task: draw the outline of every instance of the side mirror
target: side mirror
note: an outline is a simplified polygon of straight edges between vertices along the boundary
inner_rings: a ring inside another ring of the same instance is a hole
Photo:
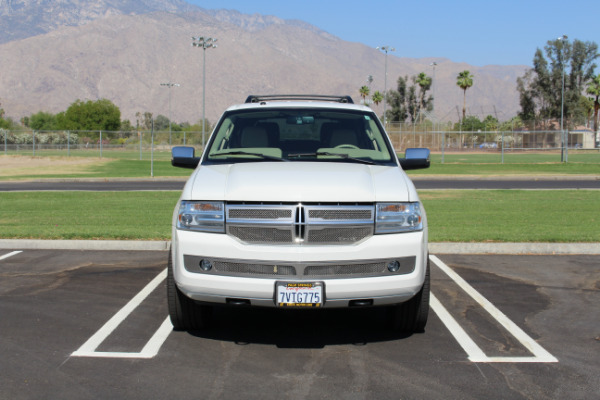
[[[430,166],[430,150],[426,148],[407,148],[405,152],[405,158],[399,159],[401,166],[403,170],[409,170],[429,168]]]
[[[171,165],[177,167],[194,169],[198,166],[200,159],[199,157],[195,157],[195,151],[194,147],[184,146],[178,146],[172,148],[172,156]]]

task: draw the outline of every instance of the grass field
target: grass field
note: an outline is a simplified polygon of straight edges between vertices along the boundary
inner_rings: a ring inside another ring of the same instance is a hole
[[[72,178],[138,178],[163,177],[188,177],[192,170],[172,167],[170,163],[170,153],[166,150],[154,152],[154,160],[151,164],[149,153],[143,154],[143,159],[139,161],[139,153],[130,151],[110,152],[110,157],[90,156],[95,152],[88,152],[86,156],[79,156],[83,151],[77,151],[78,156],[64,157],[48,151],[45,156],[12,155],[0,155],[0,180],[38,179],[51,178],[65,179]],[[497,154],[465,153],[444,155],[444,164],[441,163],[441,154],[432,154],[432,163],[429,169],[409,171],[409,175],[476,175],[485,176],[508,175],[593,175],[600,176],[600,153],[594,151],[570,155],[568,163],[552,162],[556,155],[529,153],[509,154],[505,156],[505,163],[495,162]]]
[[[436,242],[600,242],[600,196],[597,191],[519,191],[482,190],[478,191],[421,191],[420,195],[426,209],[429,223],[429,240]],[[169,240],[171,217],[179,192],[0,192],[0,238]]]

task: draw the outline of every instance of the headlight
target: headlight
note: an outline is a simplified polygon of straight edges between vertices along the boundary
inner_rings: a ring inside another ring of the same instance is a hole
[[[189,201],[181,201],[178,214],[177,229],[219,233],[224,233],[225,229],[224,206],[224,202]]]
[[[376,220],[375,233],[380,234],[406,232],[419,231],[423,229],[421,209],[419,203],[378,203],[376,206]]]

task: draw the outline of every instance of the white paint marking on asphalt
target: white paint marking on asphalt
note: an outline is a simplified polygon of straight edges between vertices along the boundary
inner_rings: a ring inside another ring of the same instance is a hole
[[[172,330],[172,326],[168,317],[144,347],[141,352],[97,352],[96,350],[101,343],[134,311],[167,276],[167,270],[165,269],[157,276],[108,321],[76,351],[70,355],[77,357],[94,357],[117,358],[151,358],[157,355],[160,348],[169,335]]]
[[[458,323],[449,313],[446,309],[432,293],[430,293],[430,305],[437,315],[442,321],[468,355],[470,360],[488,358],[485,354],[477,345]]]
[[[469,360],[473,362],[537,362],[541,363],[556,362],[559,361],[528,335],[495,306],[484,297],[461,277],[437,257],[431,254],[429,258],[445,273],[453,280],[470,296],[478,303],[525,347],[535,356],[533,357],[488,357],[482,352],[473,356],[465,349],[469,355]],[[463,344],[453,330],[447,325],[450,331],[464,348]],[[458,331],[459,338],[464,332],[461,327],[462,334]]]
[[[2,256],[0,256],[0,260],[3,260],[16,255],[22,253],[22,251],[13,251],[13,252],[6,254]]]

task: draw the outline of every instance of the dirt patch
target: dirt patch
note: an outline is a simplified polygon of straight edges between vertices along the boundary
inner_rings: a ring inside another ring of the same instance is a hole
[[[12,177],[36,175],[78,174],[88,174],[91,167],[103,165],[111,161],[106,159],[79,157],[43,157],[21,156],[2,156],[0,159],[0,177]]]

